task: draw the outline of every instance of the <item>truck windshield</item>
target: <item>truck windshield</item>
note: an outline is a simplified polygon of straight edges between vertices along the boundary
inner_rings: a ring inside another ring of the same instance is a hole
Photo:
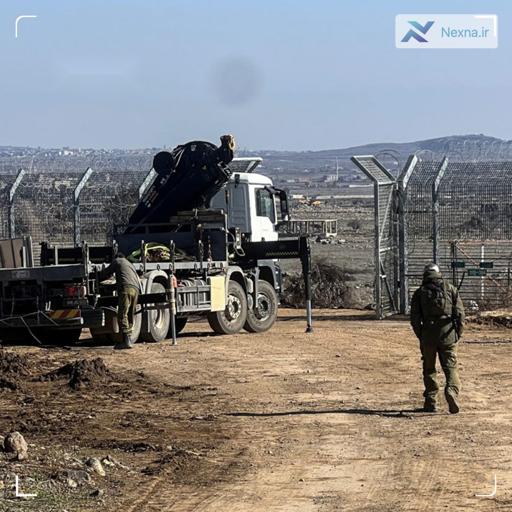
[[[256,212],[257,216],[268,217],[275,224],[275,213],[273,195],[270,191],[262,188],[256,190]]]

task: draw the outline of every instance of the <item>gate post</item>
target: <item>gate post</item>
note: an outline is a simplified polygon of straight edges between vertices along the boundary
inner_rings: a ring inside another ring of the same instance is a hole
[[[376,267],[375,278],[375,288],[374,292],[376,304],[376,310],[378,318],[383,318],[382,291],[382,270],[380,266],[380,252],[381,248],[380,243],[380,230],[379,207],[380,202],[378,182],[374,182],[374,228],[375,232],[374,245],[374,258]]]
[[[383,318],[398,311],[397,306],[397,290],[398,271],[396,235],[396,178],[372,155],[354,156],[350,160],[374,183],[374,224],[375,228],[374,239],[375,279],[375,288],[376,310],[378,318]]]
[[[73,210],[74,216],[73,221],[73,225],[74,245],[76,246],[80,245],[81,241],[80,222],[80,216],[79,201],[82,190],[89,178],[94,171],[89,167],[85,172],[76,187],[73,192]]]
[[[14,214],[14,201],[17,190],[26,172],[22,167],[18,172],[17,176],[14,182],[9,191],[8,219],[9,225],[9,237],[14,239],[16,230]]]
[[[405,166],[398,179],[397,184],[397,194],[398,234],[399,279],[399,284],[400,288],[399,293],[399,313],[406,314],[409,308],[408,271],[408,238],[406,213],[407,193],[407,187],[409,180],[413,173],[418,162],[418,157],[414,154],[409,156]]]
[[[432,186],[432,227],[433,249],[433,262],[437,264],[440,256],[439,251],[439,241],[440,243],[439,234],[440,229],[439,218],[439,187],[448,165],[448,158],[445,156],[441,162],[435,176]]]

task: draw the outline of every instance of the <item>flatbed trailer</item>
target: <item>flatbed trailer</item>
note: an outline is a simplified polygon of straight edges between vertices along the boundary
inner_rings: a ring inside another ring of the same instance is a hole
[[[225,213],[199,211],[189,212],[189,229],[185,231],[171,231],[172,225],[157,224],[145,227],[142,233],[119,234],[112,246],[90,247],[85,243],[78,247],[58,247],[45,243],[41,246],[41,266],[28,265],[17,268],[0,269],[0,339],[31,337],[43,343],[72,344],[78,340],[83,329],[88,328],[96,341],[108,344],[120,341],[121,335],[116,315],[117,297],[115,282],[98,280],[101,270],[112,261],[118,249],[131,253],[136,246],[140,248],[141,260],[132,262],[140,277],[141,287],[133,334],[134,339],[153,343],[171,338],[175,344],[177,334],[183,329],[190,315],[206,315],[214,331],[220,334],[235,333],[244,328],[250,332],[261,332],[270,328],[275,321],[281,282],[277,259],[300,257],[309,291],[310,251],[307,238],[296,238],[267,242],[243,242],[235,249],[229,232],[225,227]],[[147,256],[148,239],[169,249],[169,260],[152,261]],[[253,313],[252,324],[246,320],[250,309],[257,312],[259,303],[260,315]],[[311,330],[311,311],[309,302],[306,330]],[[185,228],[185,214],[179,218],[181,229]],[[25,246],[24,251],[31,255],[31,248]],[[187,259],[177,261],[185,253]]]

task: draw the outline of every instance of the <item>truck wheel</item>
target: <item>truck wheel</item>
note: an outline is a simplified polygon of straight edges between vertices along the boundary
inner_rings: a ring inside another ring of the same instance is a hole
[[[156,304],[157,308],[148,311],[143,322],[143,327],[139,338],[143,341],[153,343],[162,341],[167,338],[167,334],[170,328],[170,311],[167,304],[162,303]],[[151,293],[165,293],[165,288],[162,284],[154,282],[151,286]]]
[[[247,298],[244,290],[240,284],[235,281],[230,281],[228,287],[228,295],[226,307],[224,311],[216,312],[210,312],[207,317],[210,325],[214,332],[221,334],[234,334],[239,332],[243,327],[247,318]]]
[[[175,320],[176,334],[179,334],[185,327],[187,323],[188,319],[187,317],[176,317]],[[167,337],[172,338],[171,326],[169,322],[169,329]]]
[[[254,308],[249,308],[247,315],[247,319],[244,326],[244,329],[249,332],[255,333],[267,331],[272,327],[276,320],[278,307],[278,298],[274,288],[269,282],[262,280],[258,280],[258,289],[259,287],[257,302]]]

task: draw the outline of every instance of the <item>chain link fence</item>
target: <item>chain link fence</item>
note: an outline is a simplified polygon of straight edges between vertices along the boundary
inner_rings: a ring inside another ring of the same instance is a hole
[[[411,294],[421,282],[423,265],[429,261],[437,261],[446,277],[460,288],[463,299],[475,310],[509,306],[512,299],[512,161],[450,161],[446,159],[422,160],[416,156],[410,158],[397,178],[373,157],[358,157],[360,166],[373,178],[377,193],[375,201],[376,267],[377,308],[382,316],[398,311],[407,312]],[[11,170],[0,173],[0,238],[31,236],[34,243],[34,253],[37,259],[40,241],[48,241],[57,245],[71,245],[85,241],[92,245],[103,245],[111,242],[115,224],[126,224],[143,190],[152,181],[146,170],[97,170],[84,166],[83,171],[54,170],[41,172],[20,170],[16,172]]]
[[[47,241],[58,246],[69,246],[84,241],[92,245],[103,245],[111,242],[115,224],[126,224],[131,213],[136,206],[142,191],[141,186],[148,175],[148,171],[96,171],[90,168],[83,172],[67,171],[27,172],[22,168],[16,173],[0,173],[0,238],[31,236],[34,248],[34,255],[37,262],[40,252],[40,242]]]
[[[389,243],[399,261],[399,271],[397,277],[390,262],[393,258],[388,253],[384,259],[376,253],[376,280],[385,275],[390,288],[389,297],[400,296],[399,305],[393,310],[385,309],[386,301],[376,287],[377,311],[382,313],[407,312],[412,294],[421,283],[424,265],[431,260],[439,264],[444,275],[460,289],[461,296],[468,306],[475,310],[492,309],[511,305],[512,295],[511,284],[512,264],[512,161],[450,161],[446,158],[434,160],[429,159],[423,160],[412,154],[394,184],[395,208],[388,217],[380,217],[381,207],[376,193],[375,208],[377,221],[376,232],[387,231],[390,222],[395,222],[400,228],[393,231],[394,243]],[[355,163],[371,157],[354,157]],[[369,167],[363,172],[372,171]]]
[[[512,161],[449,162],[445,161],[418,161],[406,188],[406,205],[404,211],[407,227],[407,238],[399,242],[405,245],[404,252],[408,262],[407,280],[409,298],[421,282],[423,265],[430,260],[436,261],[444,273],[460,290],[461,296],[473,309],[491,309],[510,305],[510,285],[512,234]]]
[[[129,171],[123,172],[115,171],[102,171],[91,175],[80,195],[79,218],[79,226],[81,239],[93,245],[103,245],[111,242],[114,226],[126,224],[130,215],[137,205],[139,198],[139,189],[147,175],[147,172]]]
[[[16,179],[16,173],[4,173],[0,174],[0,238],[3,239],[9,237],[10,233],[10,191]]]

